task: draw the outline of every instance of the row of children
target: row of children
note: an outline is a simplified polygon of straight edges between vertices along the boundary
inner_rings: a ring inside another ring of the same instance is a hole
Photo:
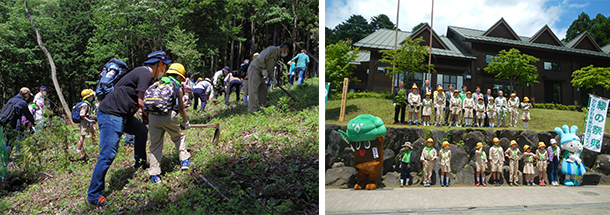
[[[421,106],[421,113],[423,117],[422,125],[426,126],[430,126],[430,118],[432,114],[433,106],[436,113],[436,126],[440,127],[443,120],[443,111],[448,98],[449,99],[449,109],[450,113],[449,120],[449,125],[458,126],[460,115],[463,119],[466,127],[483,127],[486,116],[489,121],[489,127],[493,128],[495,125],[495,118],[498,113],[502,119],[508,106],[509,122],[510,126],[516,127],[517,118],[519,113],[518,109],[520,105],[522,108],[521,120],[524,122],[523,127],[527,129],[530,118],[530,110],[532,107],[528,97],[524,97],[523,102],[520,103],[515,93],[512,93],[508,101],[502,97],[498,98],[500,103],[494,101],[494,97],[488,96],[489,103],[484,105],[484,98],[482,94],[477,98],[478,103],[475,102],[470,91],[466,92],[466,99],[459,98],[460,91],[456,90],[453,91],[453,96],[448,97],[440,86],[434,94],[433,100],[431,92],[425,92],[425,99],[420,99],[420,95],[418,92],[418,87],[414,84],[407,98],[409,117],[410,120],[413,116],[417,119]],[[416,119],[415,124],[418,124]],[[473,117],[475,121],[473,124]]]
[[[510,148],[504,151],[499,144],[500,140],[494,137],[493,144],[489,150],[489,158],[483,150],[483,145],[481,142],[477,143],[475,152],[476,176],[476,186],[488,186],[485,182],[485,171],[489,166],[487,162],[491,165],[492,179],[495,186],[501,186],[500,178],[501,172],[505,162],[505,156],[509,160],[509,180],[508,184],[511,186],[518,186],[518,174],[519,160],[524,159],[525,164],[522,171],[525,175],[525,185],[530,186],[535,186],[533,174],[535,174],[534,161],[539,172],[539,186],[546,186],[545,177],[547,170],[547,164],[551,169],[551,185],[558,186],[557,172],[560,150],[555,139],[550,140],[551,145],[547,150],[545,142],[539,142],[538,149],[535,153],[531,152],[531,148],[528,144],[524,146],[524,154],[519,150],[517,142],[513,139],[510,144]],[[439,158],[441,175],[440,178],[442,187],[450,185],[449,178],[451,155],[450,145],[448,141],[443,141],[442,148],[437,156],[437,150],[433,147],[434,142],[432,138],[428,138],[421,154],[420,159],[423,169],[423,187],[429,187],[430,185],[434,162]],[[403,144],[404,150],[400,164],[401,172],[400,179],[401,187],[408,186],[412,157],[412,145],[409,141]]]

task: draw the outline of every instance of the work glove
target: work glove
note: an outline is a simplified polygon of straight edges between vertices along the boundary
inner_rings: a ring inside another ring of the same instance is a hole
[[[268,75],[268,71],[266,70],[262,70],[262,74],[263,76],[267,76]]]
[[[277,79],[273,78],[271,80],[271,84],[276,85],[277,85],[278,81],[277,83]]]
[[[88,122],[93,124],[94,122],[95,124],[95,120],[88,120]]]
[[[393,106],[396,107],[396,103],[393,103]]]
[[[184,126],[186,128],[183,130],[187,130],[191,128],[190,122],[187,121]]]

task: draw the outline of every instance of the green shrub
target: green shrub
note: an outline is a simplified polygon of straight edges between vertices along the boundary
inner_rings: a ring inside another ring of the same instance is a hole
[[[389,99],[393,99],[392,94],[388,93],[384,93],[366,92],[348,92],[347,97],[347,99],[368,98],[374,98]],[[342,93],[336,92],[331,92],[328,99],[331,100],[341,100],[342,98]]]
[[[533,108],[537,108],[544,109],[545,108],[545,104],[541,103],[540,104],[538,103],[534,103],[533,106]]]

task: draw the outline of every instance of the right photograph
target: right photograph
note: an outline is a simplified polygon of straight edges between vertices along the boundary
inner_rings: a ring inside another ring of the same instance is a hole
[[[605,214],[610,208],[610,126],[608,105],[610,100],[610,1],[503,1],[477,0],[469,1],[429,0],[414,2],[401,0],[355,1],[329,0],[325,2],[325,65],[326,97],[324,145],[325,153],[325,214],[392,213],[425,213],[440,214],[453,213],[482,214],[493,213],[514,214],[518,213]]]

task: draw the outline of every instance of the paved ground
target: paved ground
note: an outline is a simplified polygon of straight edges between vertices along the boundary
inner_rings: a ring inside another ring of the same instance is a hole
[[[491,186],[485,187],[433,187],[385,188],[371,191],[365,190],[341,189],[329,188],[325,189],[325,214],[371,214],[375,213],[384,214],[411,213],[441,214],[450,213],[495,213],[520,214],[524,212],[538,214],[558,213],[563,214],[607,214],[610,209],[610,186],[604,185],[592,186],[570,187],[563,186],[555,187],[529,187],[525,186],[513,187],[506,186],[498,187]]]

